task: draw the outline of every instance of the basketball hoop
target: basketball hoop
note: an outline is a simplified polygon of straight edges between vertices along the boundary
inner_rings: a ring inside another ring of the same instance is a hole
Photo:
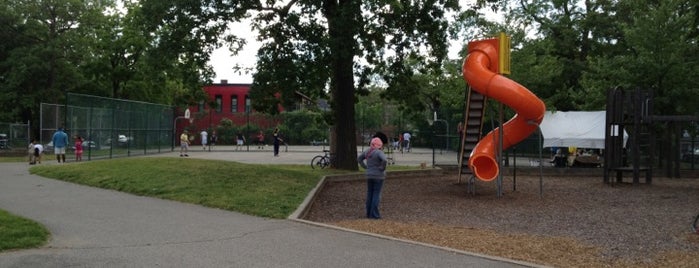
[[[194,118],[191,117],[191,114],[189,109],[187,108],[184,113],[184,118],[189,120],[190,124],[193,123],[194,119]]]

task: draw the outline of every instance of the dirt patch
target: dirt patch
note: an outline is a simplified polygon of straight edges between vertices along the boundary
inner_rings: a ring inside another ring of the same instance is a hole
[[[503,181],[503,196],[498,197],[495,182],[476,182],[476,195],[469,195],[465,184],[459,184],[457,176],[402,178],[389,179],[385,182],[381,205],[382,220],[368,220],[363,217],[366,186],[364,181],[329,182],[319,195],[305,218],[308,220],[452,248],[546,265],[563,267],[699,267],[699,234],[690,232],[691,222],[699,212],[699,179],[673,179],[655,178],[652,185],[617,184],[613,187],[602,183],[602,178],[568,177],[545,177],[541,189],[539,177],[517,177],[516,185],[510,177]]]

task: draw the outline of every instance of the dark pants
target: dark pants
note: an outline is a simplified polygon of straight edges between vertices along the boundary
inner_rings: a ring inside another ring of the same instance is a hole
[[[366,211],[366,217],[373,219],[380,219],[379,206],[381,196],[381,192],[384,181],[384,179],[367,179],[367,188]]]

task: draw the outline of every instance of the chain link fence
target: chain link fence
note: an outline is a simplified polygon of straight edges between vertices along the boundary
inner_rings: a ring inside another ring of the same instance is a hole
[[[40,130],[41,142],[47,150],[52,150],[52,137],[57,129],[63,127],[71,143],[79,136],[84,140],[83,145],[84,150],[83,159],[87,160],[94,159],[142,155],[172,150],[173,132],[173,120],[174,116],[172,107],[163,105],[78,94],[68,93],[66,105],[41,103],[41,123]],[[74,149],[69,146],[68,151]]]
[[[6,151],[19,152],[25,152],[30,141],[30,134],[29,123],[24,124],[22,123],[12,123],[0,122],[0,150]]]

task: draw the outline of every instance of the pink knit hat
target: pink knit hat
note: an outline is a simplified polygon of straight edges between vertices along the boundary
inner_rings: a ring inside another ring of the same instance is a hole
[[[376,137],[371,140],[370,147],[374,149],[378,149],[382,148],[383,144],[380,138]]]

